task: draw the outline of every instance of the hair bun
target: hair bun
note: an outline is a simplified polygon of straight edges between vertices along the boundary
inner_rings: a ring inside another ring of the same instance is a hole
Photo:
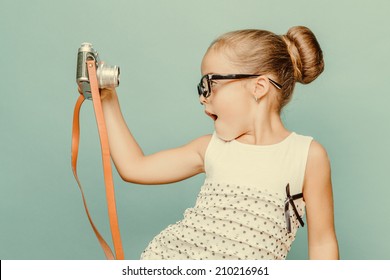
[[[286,44],[293,64],[295,80],[303,84],[308,84],[314,80],[323,72],[324,68],[324,64],[322,51],[320,46],[315,36],[309,28],[302,26],[296,26],[289,29],[286,35],[283,35],[282,37]]]

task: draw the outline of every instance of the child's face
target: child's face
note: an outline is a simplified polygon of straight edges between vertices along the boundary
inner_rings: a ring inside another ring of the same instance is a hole
[[[220,138],[226,141],[230,141],[235,139],[251,130],[253,123],[253,118],[255,115],[255,105],[253,93],[255,88],[255,81],[252,79],[247,79],[243,80],[218,80],[212,81],[212,89],[211,94],[207,99],[200,95],[200,101],[205,107],[205,112],[213,119],[216,132]],[[209,74],[219,74],[223,75],[234,74],[246,74],[230,64],[227,58],[222,52],[211,49],[204,56],[201,67],[202,75]]]

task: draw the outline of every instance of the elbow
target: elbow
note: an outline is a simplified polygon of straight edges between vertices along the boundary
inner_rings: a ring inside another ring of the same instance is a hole
[[[118,170],[118,173],[120,177],[124,182],[133,183],[131,177],[124,173],[125,172],[119,172]]]
[[[135,174],[137,172],[129,172],[125,170],[118,170],[118,173],[121,178],[124,182],[136,184],[143,184],[143,185],[147,184],[146,182],[142,180]]]
[[[130,163],[128,161],[124,162],[114,162],[118,174],[123,181],[128,183],[141,184],[148,184],[142,180],[141,172],[140,167],[140,160],[134,160],[134,158],[132,164],[128,164]]]
[[[163,183],[161,182],[155,182],[148,176],[144,176],[141,171],[137,171],[136,169],[131,169],[131,171],[129,170],[123,170],[119,171],[118,169],[118,173],[122,180],[128,183],[130,183],[142,185],[154,185]]]

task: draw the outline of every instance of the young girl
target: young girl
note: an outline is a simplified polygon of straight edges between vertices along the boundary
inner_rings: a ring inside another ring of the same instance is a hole
[[[280,117],[281,110],[291,99],[295,82],[306,84],[311,82],[323,71],[324,65],[321,49],[313,33],[307,27],[292,27],[286,35],[279,36],[265,30],[242,30],[224,34],[212,43],[204,56],[201,67],[202,77],[198,87],[199,99],[207,114],[214,123],[215,131],[212,135],[202,136],[183,146],[145,156],[130,132],[122,116],[115,90],[102,90],[103,106],[109,137],[109,142],[113,160],[120,175],[126,181],[139,184],[162,184],[180,181],[202,172],[206,172],[206,178],[198,196],[195,206],[186,210],[182,220],[168,227],[155,237],[141,255],[141,259],[285,259],[300,225],[306,208],[310,259],[338,259],[338,247],[334,226],[332,191],[329,160],[325,149],[310,137],[300,135],[285,128]]]

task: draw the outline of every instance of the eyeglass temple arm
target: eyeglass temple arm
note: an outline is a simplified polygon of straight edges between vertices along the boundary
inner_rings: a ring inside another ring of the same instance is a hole
[[[278,89],[281,89],[282,87],[283,86],[273,80],[269,78],[268,78],[271,83]]]

